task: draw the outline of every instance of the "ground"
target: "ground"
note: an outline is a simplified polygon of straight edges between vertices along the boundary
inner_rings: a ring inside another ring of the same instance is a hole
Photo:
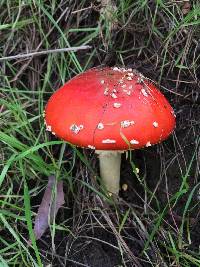
[[[199,83],[200,73],[199,55],[200,13],[199,1],[147,1],[143,0],[101,1],[56,1],[20,1],[2,0],[0,4],[0,125],[0,154],[1,164],[0,185],[0,266],[82,266],[93,267],[148,266],[185,267],[200,266],[199,246],[200,242],[199,205],[200,195],[199,191],[200,137],[200,87]],[[51,94],[68,80],[83,71],[92,67],[104,65],[135,68],[156,83],[174,108],[176,116],[176,129],[169,139],[159,145],[122,155],[121,185],[128,184],[127,191],[121,190],[118,202],[109,203],[100,189],[96,176],[98,172],[98,160],[93,152],[76,148],[59,140],[45,130],[43,115],[44,107]],[[39,241],[34,239],[33,230],[34,220],[48,181],[48,177],[53,174],[64,183],[65,201],[54,220]],[[56,49],[88,45],[88,49],[75,52],[61,52]],[[23,58],[19,54],[37,52],[34,56]],[[35,241],[31,246],[27,244],[30,238]],[[134,165],[140,169],[139,174],[135,173]],[[16,55],[12,60],[4,57]],[[48,51],[41,55],[39,51]]]

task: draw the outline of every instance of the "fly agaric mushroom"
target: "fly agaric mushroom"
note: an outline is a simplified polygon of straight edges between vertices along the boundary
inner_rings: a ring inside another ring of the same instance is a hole
[[[167,138],[172,132],[175,126],[175,116],[172,108],[166,99],[156,86],[141,74],[135,70],[115,67],[112,68],[106,67],[102,68],[94,68],[80,74],[73,78],[51,96],[47,104],[45,112],[46,128],[58,137],[75,145],[82,147],[93,149],[99,155],[100,167],[100,175],[103,181],[105,188],[111,193],[118,194],[119,190],[121,157],[121,153],[125,151],[147,147],[160,142]]]

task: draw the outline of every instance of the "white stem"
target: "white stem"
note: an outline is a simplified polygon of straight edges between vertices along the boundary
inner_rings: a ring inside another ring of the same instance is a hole
[[[97,150],[96,153],[99,154],[100,168],[100,175],[102,179],[104,185],[108,192],[118,195],[119,191],[120,177],[121,155],[122,151],[113,151]]]

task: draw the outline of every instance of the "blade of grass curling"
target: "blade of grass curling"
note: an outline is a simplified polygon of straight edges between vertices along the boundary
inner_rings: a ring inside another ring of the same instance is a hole
[[[46,143],[40,144],[34,147],[32,147],[25,149],[21,152],[15,153],[8,159],[0,175],[0,185],[1,185],[6,175],[6,174],[13,162],[17,161],[21,159],[25,159],[27,157],[30,159],[36,164],[35,167],[38,167],[41,172],[42,170],[40,164],[44,167],[46,167],[46,170],[43,167],[43,173],[46,173],[44,174],[48,175],[50,174],[50,170],[47,170],[48,166],[39,155],[32,154],[41,148],[52,145],[61,144],[64,142],[62,141],[52,141]],[[0,134],[0,139],[1,137],[1,132]]]

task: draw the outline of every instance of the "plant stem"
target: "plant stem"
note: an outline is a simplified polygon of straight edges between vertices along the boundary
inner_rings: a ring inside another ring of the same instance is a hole
[[[114,151],[96,150],[98,151],[94,151],[99,155],[100,169],[100,175],[102,179],[103,183],[108,192],[118,195],[119,191],[120,177],[121,155],[122,152],[120,151]]]

